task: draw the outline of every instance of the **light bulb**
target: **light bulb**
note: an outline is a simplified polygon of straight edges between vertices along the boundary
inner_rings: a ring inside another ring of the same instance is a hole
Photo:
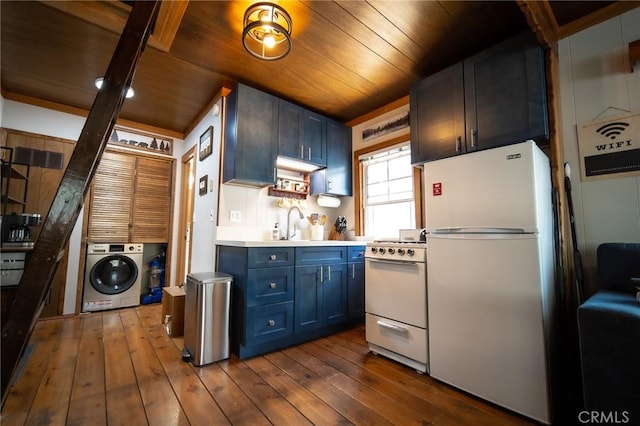
[[[127,92],[125,96],[127,98],[132,98],[135,94],[135,92],[133,88],[132,87],[128,87],[127,90]],[[97,78],[95,81],[95,85],[99,90],[102,87],[104,80],[103,78]]]
[[[264,38],[264,43],[267,48],[273,48],[275,44],[275,39],[273,35],[266,35]]]

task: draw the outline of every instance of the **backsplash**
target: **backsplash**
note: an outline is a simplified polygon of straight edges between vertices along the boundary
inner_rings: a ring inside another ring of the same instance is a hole
[[[273,226],[277,222],[281,231],[281,236],[284,236],[287,221],[288,203],[283,203],[286,207],[278,207],[281,198],[268,196],[268,188],[257,188],[224,184],[220,185],[219,216],[217,234],[217,240],[260,240],[271,239]],[[306,217],[314,213],[325,214],[327,218],[324,240],[328,238],[330,230],[338,216],[346,217],[349,230],[352,230],[355,224],[354,205],[352,197],[340,197],[341,205],[337,208],[328,208],[317,205],[317,196],[309,196],[305,199],[295,203],[301,210],[305,218],[301,220],[296,212],[291,212],[291,229],[295,225],[298,239],[309,239],[310,224]]]

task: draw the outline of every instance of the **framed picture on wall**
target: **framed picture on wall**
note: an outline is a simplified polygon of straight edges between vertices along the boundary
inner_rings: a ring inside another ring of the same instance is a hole
[[[213,126],[211,126],[200,136],[199,149],[199,160],[201,161],[208,157],[212,153],[213,139]]]
[[[208,191],[207,185],[208,179],[208,175],[203,175],[199,180],[199,195],[202,196],[207,194],[207,189]]]

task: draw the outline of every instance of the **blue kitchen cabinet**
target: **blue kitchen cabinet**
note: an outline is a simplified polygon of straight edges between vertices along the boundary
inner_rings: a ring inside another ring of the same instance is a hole
[[[352,196],[352,132],[351,128],[343,124],[327,118],[327,168],[313,172],[310,176],[310,195],[325,194],[343,196]]]
[[[348,249],[348,261],[347,268],[348,282],[347,286],[348,318],[351,319],[363,318],[365,311],[365,263],[364,265],[365,246],[350,246]]]
[[[327,165],[327,152],[326,117],[297,105],[287,101],[280,99],[278,112],[278,155],[314,164],[318,166],[323,167]]]
[[[346,321],[347,317],[347,266],[345,262],[325,265],[323,264],[295,267],[295,308],[294,327],[297,334],[319,329],[326,326]]]
[[[237,84],[226,99],[225,127],[223,173],[223,183],[233,183],[254,186],[267,186],[276,183],[276,165],[278,129],[278,98],[245,85]]]
[[[529,139],[542,143],[548,142],[549,133],[544,56],[543,50],[532,33],[527,32],[501,43],[425,78],[412,86],[410,92],[411,162],[417,164],[476,151],[522,142]]]
[[[295,333],[299,334],[342,322],[347,320],[347,247],[341,246],[314,246],[312,247],[297,247],[295,254],[295,308],[294,325]]]
[[[231,321],[231,346],[234,353],[243,358],[270,351],[286,346],[287,339],[293,337],[294,325],[293,321],[294,305],[294,249],[290,247],[261,247],[253,248],[225,246],[218,246],[218,271],[228,273],[234,277],[232,294]]]
[[[219,245],[217,270],[234,276],[231,313],[231,350],[241,359],[258,355],[331,334],[362,322],[362,315],[349,315],[349,285],[354,281],[349,277],[348,260],[353,260],[357,270],[363,264],[358,258],[357,252],[345,246],[263,247],[244,247]],[[363,305],[363,296],[356,290],[358,301],[355,305]],[[363,273],[359,285],[363,289]]]

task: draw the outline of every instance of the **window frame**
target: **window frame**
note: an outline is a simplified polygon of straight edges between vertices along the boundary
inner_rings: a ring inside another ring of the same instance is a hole
[[[353,156],[352,160],[353,168],[354,195],[355,215],[355,227],[356,235],[364,235],[364,222],[365,218],[363,197],[364,193],[364,168],[359,159],[361,156],[369,154],[373,152],[391,148],[397,145],[405,144],[410,141],[410,135],[406,134],[394,138],[353,152]],[[424,227],[422,201],[422,167],[413,167],[413,182],[415,219],[416,227],[419,229]]]

